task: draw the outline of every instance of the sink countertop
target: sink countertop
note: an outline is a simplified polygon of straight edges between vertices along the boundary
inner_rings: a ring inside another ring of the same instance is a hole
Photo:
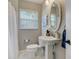
[[[50,41],[57,40],[61,40],[56,38],[55,38],[51,36],[39,36],[39,39],[44,40]]]

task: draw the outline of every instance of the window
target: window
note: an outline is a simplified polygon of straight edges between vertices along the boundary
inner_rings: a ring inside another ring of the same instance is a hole
[[[21,9],[20,12],[20,21],[19,28],[22,29],[38,29],[38,12],[37,11],[29,10],[25,10]]]
[[[42,31],[45,32],[46,32],[46,16],[42,16]]]

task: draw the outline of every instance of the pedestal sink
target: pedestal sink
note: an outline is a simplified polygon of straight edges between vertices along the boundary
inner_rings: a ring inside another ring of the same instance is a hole
[[[59,40],[60,39],[55,38],[52,36],[39,36],[39,43],[41,46],[45,46],[45,59],[54,59],[53,56],[53,47],[55,42]]]

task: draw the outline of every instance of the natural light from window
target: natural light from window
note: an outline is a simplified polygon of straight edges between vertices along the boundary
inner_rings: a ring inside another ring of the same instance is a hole
[[[38,12],[33,10],[27,10],[21,9],[20,12],[20,19],[19,28],[22,29],[38,29]]]

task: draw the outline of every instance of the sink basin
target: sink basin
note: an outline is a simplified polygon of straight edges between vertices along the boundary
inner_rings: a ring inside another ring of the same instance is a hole
[[[47,44],[52,44],[59,40],[59,39],[56,38],[52,36],[39,36],[39,44],[43,46],[45,46]]]
[[[61,39],[58,39],[52,36],[39,36],[39,45],[45,47],[45,59],[53,59],[54,57],[53,58],[53,53],[54,49],[53,46],[55,46],[54,42],[55,44],[57,40],[58,41]]]

